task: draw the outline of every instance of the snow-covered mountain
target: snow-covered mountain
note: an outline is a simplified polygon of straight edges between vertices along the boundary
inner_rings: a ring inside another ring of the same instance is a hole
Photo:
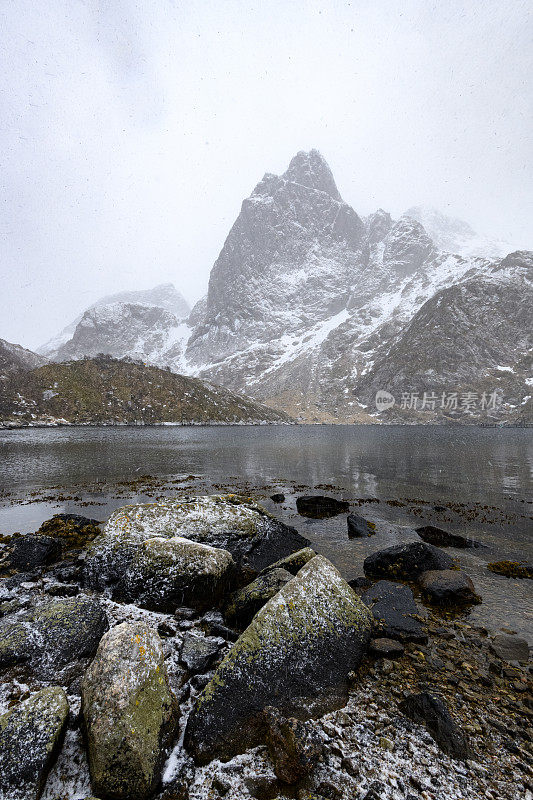
[[[99,299],[48,342],[38,348],[37,352],[52,360],[63,360],[67,358],[79,358],[99,352],[107,352],[102,326],[106,318],[114,322],[114,333],[112,337],[117,353],[108,353],[119,357],[133,354],[127,350],[131,345],[131,336],[128,331],[129,318],[127,313],[119,311],[118,306],[132,306],[158,308],[169,312],[166,318],[169,329],[167,338],[172,339],[172,333],[170,329],[178,327],[181,321],[187,318],[190,311],[188,304],[172,283],[158,285],[150,290],[125,291]],[[87,328],[92,326],[96,335],[103,335],[101,350],[95,350],[97,338],[91,343],[87,333]],[[122,316],[125,338],[124,347],[120,347],[118,327],[118,321]],[[147,314],[139,308],[136,315],[138,323],[143,314],[149,322],[156,319],[157,315]],[[136,352],[144,350],[141,340],[142,332],[137,324]],[[82,352],[72,340],[76,340],[89,345],[91,352]],[[163,315],[156,322],[161,327]],[[153,339],[152,333],[148,329],[147,337]],[[103,314],[93,314],[98,308]],[[82,321],[81,330],[77,330]],[[152,351],[149,345],[148,352]]]
[[[526,307],[531,290],[531,254],[519,252],[502,259],[494,245],[480,240],[468,225],[435,212],[415,207],[396,221],[382,208],[363,219],[341,198],[328,164],[316,150],[296,154],[283,175],[266,174],[243,204],[210,274],[207,296],[197,303],[185,322],[128,302],[114,302],[85,313],[68,342],[54,353],[57,360],[105,352],[118,357],[131,356],[183,373],[209,379],[307,420],[372,421],[376,412],[372,394],[379,388],[406,391],[446,384],[450,390],[485,386],[487,376],[505,378],[515,406],[523,403],[531,386],[527,354],[532,342]],[[487,329],[495,345],[486,346]]]
[[[497,239],[491,239],[477,234],[468,223],[460,219],[448,216],[434,208],[422,206],[413,206],[404,212],[404,216],[408,216],[418,221],[424,228],[436,246],[441,250],[466,256],[502,257],[511,250],[511,246],[507,242]]]
[[[29,370],[45,364],[47,359],[19,345],[11,343],[3,339],[0,339],[0,379],[13,372],[19,370]]]

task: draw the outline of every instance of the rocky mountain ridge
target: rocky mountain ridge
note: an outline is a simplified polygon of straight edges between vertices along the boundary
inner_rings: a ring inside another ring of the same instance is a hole
[[[211,271],[207,296],[195,306],[186,322],[138,310],[127,303],[109,305],[105,315],[88,310],[70,340],[57,351],[55,358],[78,358],[84,353],[109,352],[117,357],[128,355],[183,373],[202,377],[247,394],[306,421],[371,422],[380,418],[372,393],[380,389],[399,392],[399,375],[403,376],[402,392],[446,386],[448,391],[485,390],[488,380],[494,378],[491,392],[498,388],[510,393],[499,411],[516,414],[529,399],[531,337],[524,309],[531,291],[531,253],[522,251],[503,258],[495,255],[497,248],[481,241],[467,224],[415,206],[396,221],[383,208],[363,219],[342,199],[327,163],[316,150],[296,154],[283,175],[266,174],[244,203]],[[484,320],[491,316],[491,338],[501,338],[498,346],[486,347]],[[447,358],[445,351],[461,340],[460,358]],[[406,341],[416,330],[419,347],[408,347]],[[405,353],[403,367],[395,360]],[[520,357],[513,344],[520,341]],[[486,247],[486,257],[475,255]],[[449,303],[453,322],[446,316]]]

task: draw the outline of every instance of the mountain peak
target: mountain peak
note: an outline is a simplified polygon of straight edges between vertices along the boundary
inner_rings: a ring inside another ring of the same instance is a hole
[[[299,151],[292,159],[287,170],[282,177],[286,180],[295,183],[326,193],[338,201],[342,200],[337,188],[331,171],[327,163],[319,151],[313,149],[308,152],[304,151]]]

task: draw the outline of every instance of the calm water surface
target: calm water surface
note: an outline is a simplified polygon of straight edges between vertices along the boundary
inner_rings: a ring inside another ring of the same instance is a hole
[[[417,538],[412,526],[431,523],[473,536],[487,547],[470,551],[449,550],[473,579],[485,602],[470,613],[473,622],[520,631],[533,640],[533,582],[510,580],[490,574],[485,564],[501,558],[533,560],[533,429],[354,426],[267,426],[263,427],[30,429],[0,433],[0,532],[32,531],[55,512],[72,511],[104,519],[115,507],[147,497],[141,492],[117,493],[115,484],[149,474],[167,480],[196,476],[186,484],[193,491],[244,490],[264,499],[268,508],[305,535],[350,578],[361,573],[362,560],[370,552],[392,544]],[[377,535],[367,540],[347,540],[345,515],[326,521],[305,520],[295,513],[295,496],[321,484],[330,488],[319,490],[352,500],[373,497],[381,501],[360,507],[366,517],[385,520]],[[26,503],[30,492],[60,486],[71,499],[56,500],[52,491],[47,501]],[[285,492],[287,500],[281,507],[267,499],[275,491]],[[401,501],[405,506],[389,505],[387,500]]]

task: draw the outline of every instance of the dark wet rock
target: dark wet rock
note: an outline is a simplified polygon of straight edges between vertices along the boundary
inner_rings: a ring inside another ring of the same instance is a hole
[[[369,786],[367,791],[361,800],[383,800],[386,791],[385,786],[382,782],[378,781],[373,781]]]
[[[320,519],[335,516],[349,511],[349,503],[346,501],[327,496],[299,496],[296,501],[297,510],[300,515]]]
[[[241,575],[251,581],[264,567],[310,544],[298,532],[275,519],[251,499],[229,494],[161,500],[155,503],[126,506],[114,512],[106,524],[103,533],[89,546],[85,570],[85,579],[88,586],[98,590],[117,586],[136,556],[138,548],[149,539],[158,538],[168,539],[179,537],[231,553]]]
[[[225,625],[215,621],[210,621],[206,622],[202,622],[201,627],[206,634],[211,636],[220,637],[229,641],[236,641],[239,637],[239,632]]]
[[[529,659],[529,648],[528,641],[515,635],[505,634],[498,634],[493,639],[490,646],[493,653],[502,660],[508,662],[516,661],[522,663],[527,663]]]
[[[46,680],[58,679],[59,673],[72,663],[93,656],[100,640],[109,626],[104,608],[96,598],[77,597],[60,600],[49,600],[33,609],[22,611],[4,618],[0,622],[0,667],[6,667],[25,662],[36,677]]]
[[[469,749],[466,735],[454,721],[448,709],[440,697],[434,696],[427,692],[423,692],[416,694],[411,694],[402,701],[399,706],[400,710],[413,721],[424,725],[432,737],[443,751],[448,755],[459,760],[466,760],[469,756]]]
[[[226,619],[230,624],[242,629],[248,625],[259,610],[289,581],[294,577],[286,569],[275,569],[257,577],[252,583],[251,583],[232,595],[225,609]]]
[[[474,585],[471,580],[465,573],[455,570],[433,570],[422,573],[418,580],[422,593],[429,602],[436,605],[450,607],[481,603],[481,598],[476,593]]]
[[[389,581],[382,580],[376,583],[362,595],[362,600],[371,610],[381,637],[392,639],[397,638],[404,641],[426,642],[427,638],[426,626],[420,615],[420,611],[414,599],[413,593],[409,587]]]
[[[296,716],[321,714],[326,710],[343,705],[346,701],[348,686],[348,673],[357,667],[366,649],[372,626],[371,614],[329,561],[318,555],[306,564],[256,615],[249,626],[222,661],[210,682],[196,701],[187,725],[186,745],[198,762],[205,763],[215,757],[228,758],[260,742],[262,735],[262,710],[274,702],[283,713]]]
[[[167,538],[158,537],[147,540],[139,545],[124,574],[117,584],[115,592],[116,596],[147,608],[162,611],[170,611],[176,607],[177,603],[184,603],[200,608],[208,607],[217,603],[230,586],[233,578],[235,565],[232,556],[228,551],[179,537]]]
[[[189,607],[181,606],[176,608],[174,614],[175,618],[179,620],[190,620],[197,616],[198,612],[197,610]]]
[[[415,529],[420,538],[427,543],[435,546],[461,548],[474,548],[483,546],[480,543],[473,539],[468,538],[458,534],[451,533],[431,525],[427,525]]]
[[[306,547],[291,554],[284,558],[277,561],[263,569],[261,574],[265,574],[275,569],[283,569],[294,575],[309,561],[318,554],[310,547]]]
[[[502,575],[509,578],[522,579],[533,579],[533,565],[523,562],[507,561],[491,562],[487,566],[488,569],[495,574]]]
[[[354,513],[348,515],[347,522],[348,534],[349,538],[365,538],[374,535],[376,532],[376,524],[367,520],[363,517]]]
[[[103,637],[94,660],[85,674],[82,685],[82,710],[86,734],[89,765],[93,790],[104,797],[119,800],[144,800],[152,794],[158,784],[164,759],[177,727],[177,703],[168,683],[162,643],[158,635],[145,624],[138,622],[119,624]]]
[[[293,784],[310,774],[321,755],[323,743],[321,738],[311,724],[299,720],[293,717],[287,718],[282,715],[276,707],[265,707],[263,714],[266,728],[266,742],[277,778],[287,784]]]
[[[453,560],[448,554],[444,553],[436,547],[422,542],[409,542],[411,543],[396,545],[376,552],[367,557],[364,562],[364,570],[367,575],[373,577],[386,577],[393,580],[415,580],[422,572],[433,570],[451,569],[453,565]]]
[[[349,585],[358,593],[361,594],[372,586],[372,581],[364,576],[359,576],[348,581]]]
[[[23,570],[34,569],[51,564],[61,558],[61,545],[59,540],[50,537],[33,534],[28,535],[13,537],[8,549],[7,560],[7,566],[12,569]]]
[[[38,533],[42,535],[55,537],[60,539],[64,549],[79,548],[83,549],[97,536],[101,533],[101,522],[80,515],[64,513],[56,515],[43,523],[39,529]]]
[[[370,640],[369,651],[374,657],[380,658],[391,659],[401,657],[404,653],[404,646],[400,641],[383,637]]]
[[[158,634],[163,638],[171,638],[175,637],[177,632],[176,628],[172,625],[166,620],[164,620],[158,624],[157,629]]]
[[[184,636],[180,657],[181,662],[185,665],[190,672],[204,672],[217,655],[220,648],[219,642],[191,632]]]
[[[279,504],[285,502],[285,495],[282,493],[276,493],[272,495],[271,495],[270,499],[274,502]]]
[[[57,754],[68,719],[69,707],[65,693],[61,687],[48,687],[10,709],[7,713],[0,717],[0,796],[6,800],[37,800],[40,796],[49,770]]]

